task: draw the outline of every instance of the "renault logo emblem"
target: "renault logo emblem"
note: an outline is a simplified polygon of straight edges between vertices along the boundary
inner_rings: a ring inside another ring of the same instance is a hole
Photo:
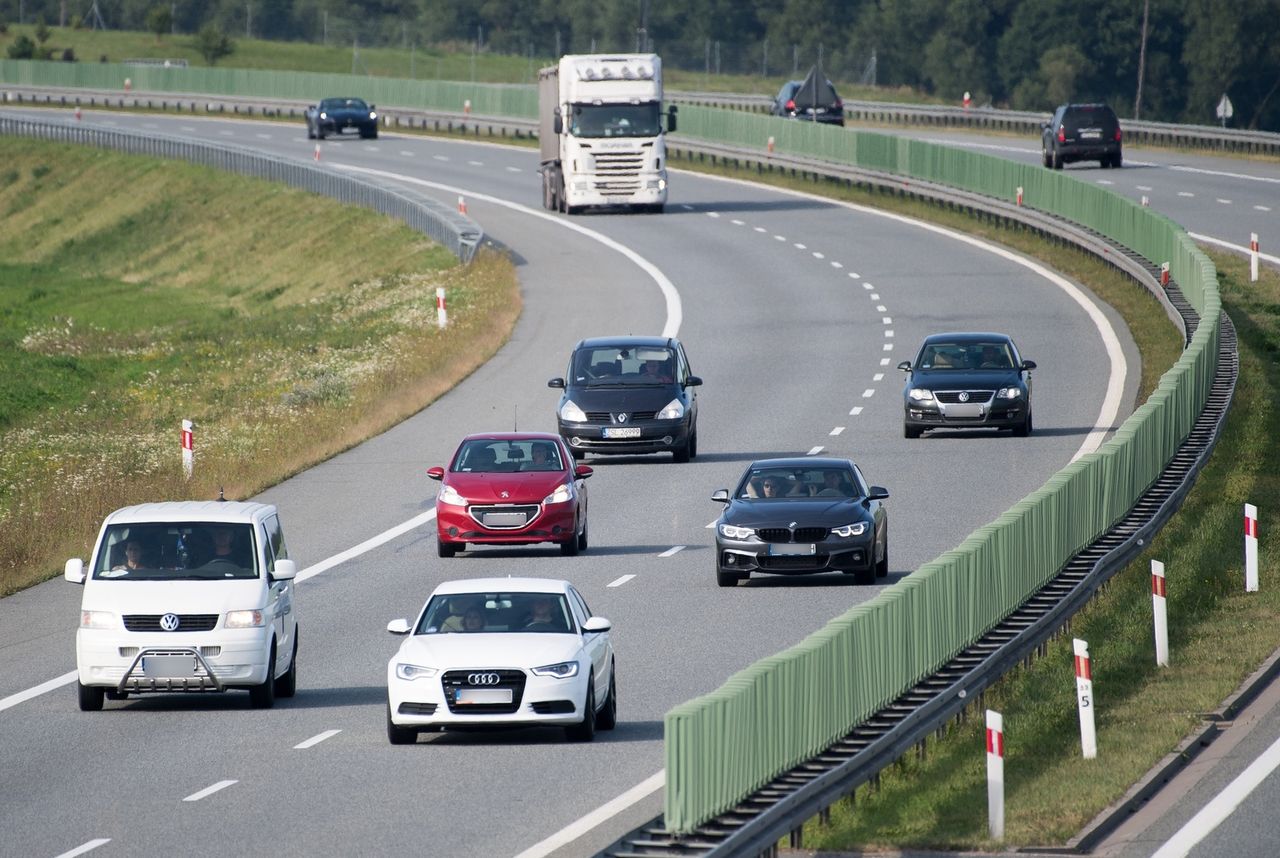
[[[469,685],[476,686],[491,686],[498,685],[500,681],[499,673],[493,672],[487,672],[485,673],[472,673],[468,675],[467,680]]]
[[[620,423],[626,423],[629,416],[625,413],[619,413],[617,416],[617,421]]]
[[[179,628],[180,622],[178,615],[171,613],[166,613],[160,618],[159,623],[161,630],[170,632],[175,631]]]
[[[961,391],[958,396],[959,402],[968,402],[970,397],[969,393],[966,391]]]

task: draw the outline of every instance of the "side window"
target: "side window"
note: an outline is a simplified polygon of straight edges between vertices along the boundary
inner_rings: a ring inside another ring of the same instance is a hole
[[[676,380],[682,384],[686,381],[690,371],[686,354],[682,345],[677,348],[677,371]]]
[[[856,483],[856,487],[860,497],[866,497],[869,492],[869,486],[859,468],[855,464],[854,468],[854,472]]]
[[[274,572],[275,559],[288,559],[288,553],[279,519],[275,514],[265,520],[264,525],[266,533],[267,561],[268,572]]]
[[[574,588],[570,588],[569,593],[571,607],[580,628],[592,615],[581,595]]]

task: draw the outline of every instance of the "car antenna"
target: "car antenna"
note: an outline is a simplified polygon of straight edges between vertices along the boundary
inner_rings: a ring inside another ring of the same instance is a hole
[[[518,432],[518,404],[513,404],[513,432]]]

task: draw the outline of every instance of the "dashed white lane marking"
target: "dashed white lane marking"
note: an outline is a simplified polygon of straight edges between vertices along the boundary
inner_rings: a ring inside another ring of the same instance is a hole
[[[160,127],[155,123],[142,123],[142,127],[149,129],[157,129]]]
[[[1221,204],[1228,205],[1232,204],[1232,199],[1216,198],[1216,201]]]
[[[775,240],[783,242],[786,242],[787,240],[785,236],[777,235],[776,234],[773,236]]]
[[[714,520],[705,526],[705,529],[711,529],[715,528],[718,522],[718,519]]]
[[[824,446],[816,446],[810,449],[806,455],[811,456],[815,456],[820,453],[824,450]]]
[[[873,396],[876,390],[873,389],[865,389],[862,395],[863,398],[869,398]]]
[[[882,323],[886,325],[892,324],[892,318],[888,316],[884,316],[882,319]]]
[[[803,250],[807,249],[805,244],[796,242],[798,243],[793,243],[793,245],[796,249]]]
[[[219,133],[221,136],[230,137],[234,137],[234,132],[229,130],[220,130]]]
[[[61,854],[56,858],[74,858],[106,844],[112,841],[108,838],[98,838],[87,842],[71,850]]]
[[[713,212],[706,212],[707,216],[714,219],[718,219],[721,215],[717,212],[711,211]]]
[[[863,412],[863,406],[855,406],[849,412],[850,416],[856,416]]]
[[[255,134],[255,138],[266,140],[272,140],[272,135],[264,133]]]
[[[506,171],[514,173],[518,173],[522,171],[522,168],[511,166],[506,166]]]
[[[478,167],[484,166],[484,162],[473,160],[468,160],[468,165]]]
[[[432,156],[436,160],[442,161],[446,162],[450,160],[449,156],[437,154]]]
[[[860,275],[857,273],[852,271],[848,273],[849,278],[856,280],[860,279]]]
[[[832,436],[837,436],[843,433],[843,432],[846,427],[842,426],[835,426],[829,434]]]
[[[841,269],[844,267],[842,263],[833,260],[830,263],[831,266],[836,269]]]
[[[687,546],[681,545],[677,545],[659,554],[658,557],[663,558],[674,556]]]
[[[1271,207],[1267,206],[1259,205],[1254,205],[1253,208],[1255,210],[1265,212],[1271,212]]]
[[[893,343],[884,343],[882,351],[891,351],[893,348]]]
[[[330,729],[308,739],[294,746],[294,749],[308,749],[340,733],[341,729]]]
[[[880,301],[881,297],[878,293],[872,292],[867,296],[872,300],[876,301]],[[881,312],[885,312],[885,310],[878,310]]]
[[[411,151],[407,150],[400,150],[399,154],[404,157],[414,157],[415,153]]]
[[[188,796],[183,799],[184,802],[195,802],[237,783],[237,780],[223,780]]]
[[[1137,185],[1136,184],[1135,188],[1141,191],[1152,191],[1152,186]]]
[[[365,151],[370,152],[375,152],[375,153],[380,151],[380,147],[375,145],[371,145],[366,147]]]
[[[740,226],[745,225],[743,220],[738,219],[732,219],[731,222],[734,225]]]
[[[180,126],[180,130],[191,133],[195,133],[195,128],[191,126]]]
[[[1191,192],[1181,191],[1176,194],[1180,197],[1192,198],[1196,195]]]
[[[515,858],[544,858],[568,844],[572,843],[583,835],[664,786],[665,782],[665,769],[660,771],[613,799],[547,838],[518,854]]]
[[[877,305],[876,310],[878,312],[884,313],[887,312],[887,308],[883,305]],[[870,297],[874,300],[879,300],[878,296],[874,295]]]
[[[1101,185],[1110,186],[1115,183],[1110,180],[1105,180],[1101,179],[1097,180],[1097,184]]]
[[[825,256],[822,252],[815,251],[811,253],[813,257],[820,260],[825,258]]]
[[[881,366],[888,366],[890,362],[890,358],[883,358],[879,360]]]
[[[876,373],[873,377],[873,382],[881,382],[884,378],[884,373]]]
[[[755,232],[760,233],[767,233],[767,229],[758,226],[753,228]]]
[[[621,586],[637,576],[634,574],[624,574],[607,585],[607,587],[612,588]]]
[[[891,328],[884,331],[885,338],[890,338],[894,337],[894,332]]]

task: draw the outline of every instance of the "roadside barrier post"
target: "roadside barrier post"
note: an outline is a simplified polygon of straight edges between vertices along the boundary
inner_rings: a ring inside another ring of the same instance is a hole
[[[1082,754],[1085,759],[1092,759],[1097,757],[1095,722],[1094,717],[1094,700],[1092,691],[1091,668],[1087,642],[1080,639],[1073,639],[1074,658],[1081,737]]]
[[[1258,547],[1258,519],[1257,506],[1250,504],[1245,504],[1245,513],[1244,531],[1245,539],[1245,570],[1246,592],[1257,592],[1259,588],[1257,557]]]
[[[992,840],[1002,840],[1004,835],[1004,747],[1002,714],[991,710],[986,710],[986,746],[989,834]]]
[[[1167,667],[1169,658],[1166,593],[1166,581],[1164,565],[1161,561],[1151,560],[1153,609],[1156,661],[1158,666]]]
[[[317,162],[321,160],[321,145],[317,142],[315,145],[313,159]]]
[[[1023,204],[1023,192],[1024,190],[1022,186],[1018,186],[1016,190],[1016,203],[1020,208]]]
[[[769,155],[773,154],[775,147],[775,139],[773,136],[769,136],[767,142],[767,151]]]
[[[1259,278],[1259,242],[1257,233],[1251,233],[1250,242],[1250,276],[1251,282],[1256,282]]]
[[[1144,194],[1141,198],[1141,207],[1149,207],[1150,203],[1149,197]]]
[[[82,117],[82,112],[81,107],[79,103],[77,103],[74,114],[75,121],[80,121]]]
[[[471,111],[471,102],[469,98],[464,101],[464,115],[469,116]]]
[[[192,421],[184,419],[181,423],[181,439],[183,468],[185,477],[190,480],[193,468],[194,427]]]
[[[447,327],[447,316],[445,290],[444,287],[437,287],[436,292],[438,319],[438,326],[441,330]]]
[[[460,195],[458,198],[457,207],[459,213],[463,215],[467,215],[467,205],[464,197]]]
[[[130,92],[132,85],[131,78],[125,78],[123,87],[125,92]]]
[[[969,91],[965,91],[963,95],[963,107],[965,111],[968,111],[971,105],[971,95]]]
[[[1166,287],[1169,285],[1170,275],[1170,265],[1167,261],[1161,264],[1160,271],[1160,283],[1162,287]]]

